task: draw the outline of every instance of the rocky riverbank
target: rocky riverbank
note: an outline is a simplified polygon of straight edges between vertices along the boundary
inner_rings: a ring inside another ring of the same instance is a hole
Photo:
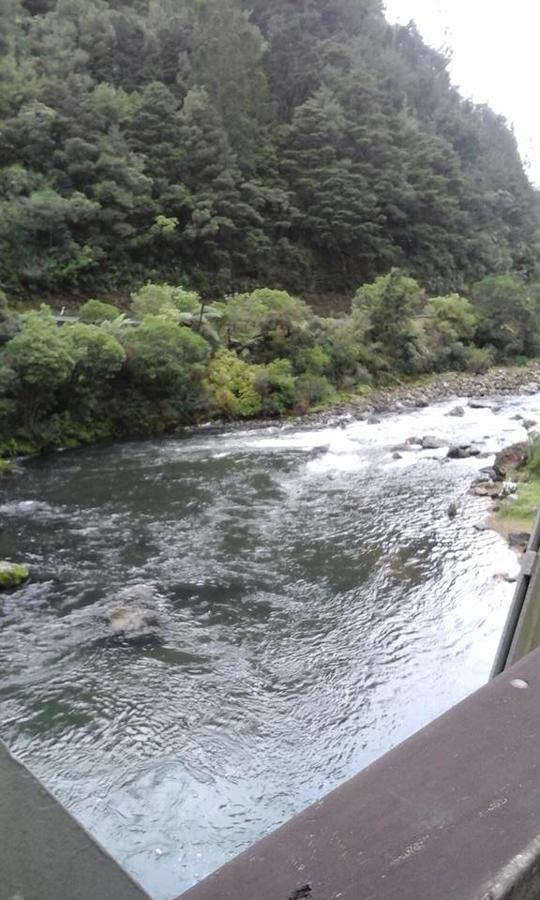
[[[310,411],[301,416],[292,416],[281,419],[220,420],[182,428],[182,434],[191,435],[200,431],[211,432],[242,430],[249,428],[268,428],[277,424],[295,426],[338,425],[351,419],[369,419],[383,414],[418,408],[422,408],[453,398],[468,398],[470,405],[487,405],[496,404],[497,397],[512,394],[532,394],[540,392],[540,360],[520,367],[497,367],[480,374],[456,372],[450,372],[427,376],[382,388],[375,388],[362,395],[352,395],[337,403],[333,403],[324,410]]]
[[[494,401],[498,395],[519,394],[532,394],[540,392],[540,360],[522,367],[493,368],[481,374],[450,372],[432,376],[381,389],[376,389],[364,397],[350,399],[322,413],[308,415],[309,418],[348,414],[360,416],[424,407],[453,398],[470,398],[473,406],[476,399],[489,398]]]

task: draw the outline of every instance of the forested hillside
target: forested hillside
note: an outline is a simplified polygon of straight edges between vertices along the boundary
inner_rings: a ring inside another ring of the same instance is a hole
[[[0,281],[10,298],[128,291],[148,280],[182,282],[212,297],[269,284],[301,294],[350,291],[399,265],[433,292],[462,288],[487,274],[514,271],[529,279],[535,267],[536,197],[524,173],[513,136],[500,116],[462,99],[450,85],[445,57],[425,46],[414,28],[390,27],[377,0],[0,0]]]

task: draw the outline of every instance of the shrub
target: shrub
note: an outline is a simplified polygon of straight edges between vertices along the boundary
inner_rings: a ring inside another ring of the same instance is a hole
[[[77,323],[70,325],[65,325],[60,332],[61,341],[73,360],[74,366],[70,381],[70,392],[79,403],[82,399],[85,404],[94,407],[101,401],[110,381],[120,370],[126,359],[126,352],[115,337],[96,326]]]
[[[158,316],[147,316],[138,327],[128,329],[123,333],[122,342],[127,354],[127,370],[141,389],[154,395],[170,396],[177,395],[182,401],[190,404],[198,400],[199,390],[211,352],[210,346],[200,335]]]
[[[472,289],[472,300],[479,317],[478,335],[481,344],[494,347],[499,359],[506,359],[518,355],[532,356],[539,351],[538,324],[538,317],[535,303],[529,295],[527,287],[520,277],[508,273],[507,275],[489,276],[476,283]]]
[[[263,414],[271,416],[284,414],[294,406],[295,398],[295,380],[290,360],[279,359],[258,368],[255,378],[255,387],[261,398],[261,410]]]
[[[305,373],[297,379],[295,387],[295,404],[299,412],[306,412],[313,405],[328,403],[336,399],[336,393],[334,388],[327,378],[322,375],[312,374]]]
[[[417,372],[423,370],[417,361],[422,358],[422,353],[417,345],[420,337],[419,331],[412,327],[412,320],[420,311],[423,304],[423,292],[418,283],[396,267],[388,275],[379,277],[371,284],[365,285],[358,290],[353,300],[353,318],[360,333],[364,331],[367,338],[392,365],[392,368],[406,372]]]
[[[248,294],[237,294],[227,298],[223,311],[222,334],[230,347],[246,348],[256,353],[261,346],[284,339],[290,339],[294,330],[308,323],[314,316],[307,304],[283,291],[260,289]],[[270,351],[266,345],[266,354],[268,359]]]
[[[244,418],[254,416],[260,413],[262,408],[262,399],[255,387],[255,378],[258,368],[240,359],[232,352],[225,350],[220,350],[214,357],[209,367],[206,383],[211,400],[218,413],[226,416]]]
[[[135,318],[141,321],[148,316],[160,316],[176,322],[179,317],[179,312],[174,302],[173,296],[174,288],[166,284],[157,284],[149,283],[132,295],[131,309]]]
[[[107,321],[113,321],[120,315],[120,311],[113,305],[97,299],[90,299],[79,309],[79,318],[82,323],[92,325],[98,325]]]

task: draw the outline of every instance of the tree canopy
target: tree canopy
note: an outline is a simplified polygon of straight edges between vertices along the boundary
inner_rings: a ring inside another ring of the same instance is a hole
[[[537,196],[526,178],[513,135],[504,120],[487,108],[463,99],[449,81],[446,57],[425,45],[414,26],[391,26],[385,21],[380,0],[41,0],[1,0],[0,11],[0,281],[11,297],[76,293],[82,296],[136,288],[148,279],[186,284],[207,296],[268,285],[301,294],[350,291],[399,265],[433,292],[457,291],[487,275],[514,271],[527,280],[537,266]]]

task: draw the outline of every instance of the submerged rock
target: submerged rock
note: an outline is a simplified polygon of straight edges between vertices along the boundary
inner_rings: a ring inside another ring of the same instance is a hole
[[[448,517],[452,519],[456,517],[458,513],[458,506],[456,501],[452,501],[449,506],[447,510],[447,513]]]
[[[14,590],[23,584],[29,577],[29,570],[27,566],[6,561],[0,561],[0,591]]]
[[[468,404],[471,409],[492,409],[492,404],[490,401],[479,398],[473,398],[469,400]]]
[[[422,438],[421,443],[422,448],[426,450],[431,450],[440,449],[446,446],[448,443],[434,436],[429,435]]]
[[[159,598],[152,587],[142,584],[127,587],[120,590],[114,598],[110,598],[105,604],[101,611],[101,618],[106,623],[109,636],[129,641],[136,641],[159,637],[163,621],[159,606]]]
[[[529,430],[533,428],[538,424],[536,420],[528,419],[527,420],[523,420],[522,424],[525,429]]]
[[[466,459],[472,457],[476,457],[480,455],[480,449],[469,444],[453,445],[449,448],[447,456],[450,459]]]

